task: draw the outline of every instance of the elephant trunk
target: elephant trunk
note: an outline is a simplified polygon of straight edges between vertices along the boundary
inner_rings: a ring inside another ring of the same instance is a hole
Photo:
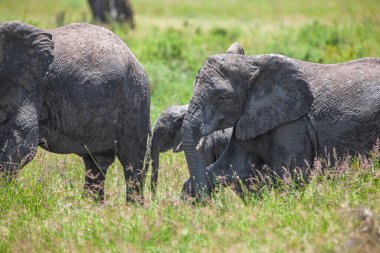
[[[185,117],[183,122],[182,129],[182,135],[183,141],[182,146],[185,153],[186,158],[189,170],[191,183],[191,195],[197,199],[201,198],[209,194],[209,189],[207,177],[206,172],[206,166],[205,157],[202,149],[197,149],[198,142],[201,138],[200,128],[201,122],[194,114],[188,113]]]
[[[151,181],[151,189],[154,195],[156,194],[157,185],[158,181],[159,159],[159,154],[160,150],[159,149],[159,145],[158,141],[159,139],[157,135],[155,134],[153,134],[153,135],[150,147],[151,157],[152,170]]]

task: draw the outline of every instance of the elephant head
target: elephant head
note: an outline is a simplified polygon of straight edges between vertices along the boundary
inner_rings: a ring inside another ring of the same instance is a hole
[[[201,151],[197,150],[205,136],[215,131],[235,126],[235,138],[242,140],[254,138],[288,122],[295,120],[305,114],[309,109],[313,99],[308,82],[302,73],[297,67],[296,63],[288,58],[278,55],[245,56],[240,53],[244,50],[236,45],[232,45],[226,54],[210,56],[201,68],[196,78],[192,97],[188,111],[183,122],[183,148],[185,152],[191,179],[192,195],[198,198],[201,193],[209,193],[212,184],[206,172],[206,165]]]
[[[0,25],[0,163],[1,167],[0,171],[12,172],[16,172],[18,168],[22,166],[32,159],[37,148],[39,139],[38,122],[39,111],[41,107],[42,99],[39,94],[39,85],[46,74],[53,59],[53,44],[51,35],[33,26],[19,22],[8,22]]]
[[[151,187],[153,192],[155,192],[157,185],[159,165],[159,152],[165,152],[171,149],[176,153],[182,151],[182,141],[181,128],[183,119],[186,113],[187,113],[188,105],[183,105],[181,106],[174,106],[170,107],[163,112],[159,117],[156,123],[153,131],[153,135],[151,143],[152,168],[152,172]]]

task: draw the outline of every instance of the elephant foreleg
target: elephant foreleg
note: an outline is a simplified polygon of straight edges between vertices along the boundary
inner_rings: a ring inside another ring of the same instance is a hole
[[[252,158],[252,154],[247,151],[236,138],[232,137],[225,151],[219,159],[215,163],[211,165],[206,169],[211,179],[223,185],[235,185],[239,184],[240,186],[240,181],[244,182],[249,179],[252,174],[252,167],[254,162],[261,162],[258,158],[254,160]]]
[[[273,181],[277,183],[278,179],[285,182],[289,182],[289,180],[294,180],[301,183],[306,182],[312,168],[315,155],[316,144],[314,133],[309,128],[308,118],[304,117],[296,121],[286,124],[275,130],[269,138],[259,140],[261,143],[266,142],[265,155],[265,160],[270,167],[273,174]]]

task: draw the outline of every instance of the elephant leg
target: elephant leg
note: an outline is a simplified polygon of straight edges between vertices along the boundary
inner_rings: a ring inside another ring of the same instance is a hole
[[[265,175],[266,175],[267,171],[270,171],[270,168],[265,164],[263,160],[258,157],[257,155],[250,153],[249,162],[247,165],[247,169],[245,169],[240,178],[242,183],[238,185],[242,186],[244,186],[239,189],[243,191],[244,192],[250,192],[250,193],[254,192],[263,184],[267,183],[268,179]]]
[[[136,124],[134,129],[140,129],[142,132],[131,131],[124,131],[124,135],[122,139],[117,142],[117,156],[123,167],[125,180],[126,184],[126,198],[127,202],[137,203],[141,204],[143,201],[143,191],[144,183],[147,172],[148,166],[146,166],[147,142],[149,130],[149,121],[145,122],[141,119],[136,119],[135,122]]]
[[[315,154],[312,141],[304,118],[299,120],[285,125],[273,132],[273,134],[269,139],[265,140],[268,148],[265,149],[267,156],[265,160],[275,173],[274,178],[274,182],[278,179],[284,180],[285,182],[289,179],[298,182],[305,182],[310,173],[310,169],[313,165],[313,158]]]
[[[108,167],[114,162],[115,158],[114,153],[111,151],[108,152],[92,154],[90,154],[82,157],[85,164],[86,173],[85,178],[85,182],[84,187],[86,191],[91,193],[93,196],[98,197],[98,200],[103,201],[104,199],[104,184],[107,171]]]
[[[109,0],[89,0],[89,3],[93,14],[94,20],[98,21],[99,22],[106,22],[107,20],[106,12],[107,14],[109,11]]]
[[[147,167],[144,163],[145,149],[141,147],[137,152],[136,150],[123,153],[118,155],[118,157],[123,167],[126,185],[126,198],[127,202],[139,203],[140,205],[143,201],[143,192],[144,182],[146,175],[147,171]]]
[[[150,130],[149,107],[149,98],[148,94],[137,94],[134,106],[130,105],[122,108],[118,117],[116,139],[116,153],[119,160],[123,167],[126,186],[126,201],[134,203],[142,204],[143,200],[143,189],[148,167],[146,164],[146,159],[149,160],[148,145],[148,137],[150,134]]]
[[[213,164],[209,166],[206,170],[212,174],[212,178],[216,179],[215,181],[220,183],[223,185],[233,185],[237,192],[242,192],[241,184],[246,182],[249,178],[252,173],[252,166],[254,166],[254,163],[261,163],[261,160],[257,157],[253,156],[241,143],[245,141],[240,141],[233,137],[232,137],[225,151],[221,157]]]

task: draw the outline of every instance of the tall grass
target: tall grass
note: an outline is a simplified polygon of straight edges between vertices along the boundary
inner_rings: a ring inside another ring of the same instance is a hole
[[[296,187],[290,183],[279,188],[273,188],[269,185],[262,188],[260,197],[247,197],[246,205],[228,189],[220,188],[208,205],[195,207],[180,200],[177,193],[185,176],[182,159],[167,157],[160,179],[158,199],[150,199],[150,193],[146,192],[146,204],[142,206],[125,205],[124,200],[124,190],[122,170],[119,164],[112,165],[107,182],[107,206],[102,206],[82,196],[83,169],[79,159],[61,157],[52,159],[50,154],[40,152],[34,163],[23,170],[17,180],[10,182],[0,181],[0,251],[88,251],[92,250],[109,251],[197,251],[245,251],[265,252],[312,251],[310,252],[342,251],[363,252],[363,247],[369,251],[379,249],[380,173],[378,162],[378,157],[367,159],[360,157],[351,162],[345,161],[325,172],[317,169],[309,184],[302,188]]]
[[[106,183],[106,205],[102,206],[83,196],[84,167],[80,158],[73,155],[56,155],[40,150],[35,159],[22,170],[16,180],[9,182],[0,179],[0,252],[61,251],[154,252],[185,252],[192,251],[220,252],[378,252],[380,245],[380,180],[378,146],[368,160],[363,157],[341,161],[337,167],[321,173],[317,165],[313,179],[304,187],[296,187],[291,183],[279,188],[272,188],[269,184],[262,187],[260,196],[250,195],[244,204],[229,188],[220,188],[208,205],[195,207],[179,199],[179,193],[183,182],[188,176],[184,155],[168,153],[162,155],[157,199],[152,199],[149,190],[145,189],[145,206],[125,205],[125,187],[120,163],[114,163],[108,171]],[[231,43],[238,41],[243,45],[247,54],[279,53],[303,60],[326,63],[338,62],[363,57],[380,55],[380,5],[379,1],[297,1],[250,1],[246,0],[230,1],[185,1],[161,0],[153,1],[132,1],[136,15],[137,28],[131,31],[128,26],[114,23],[105,26],[115,32],[126,42],[143,66],[149,77],[151,85],[151,115],[153,123],[162,110],[171,105],[188,103],[191,97],[193,82],[198,70],[208,55],[223,53]],[[44,28],[50,28],[73,22],[93,22],[85,0],[69,0],[55,1],[41,0],[19,1],[1,0],[0,5],[0,21],[19,19]]]

